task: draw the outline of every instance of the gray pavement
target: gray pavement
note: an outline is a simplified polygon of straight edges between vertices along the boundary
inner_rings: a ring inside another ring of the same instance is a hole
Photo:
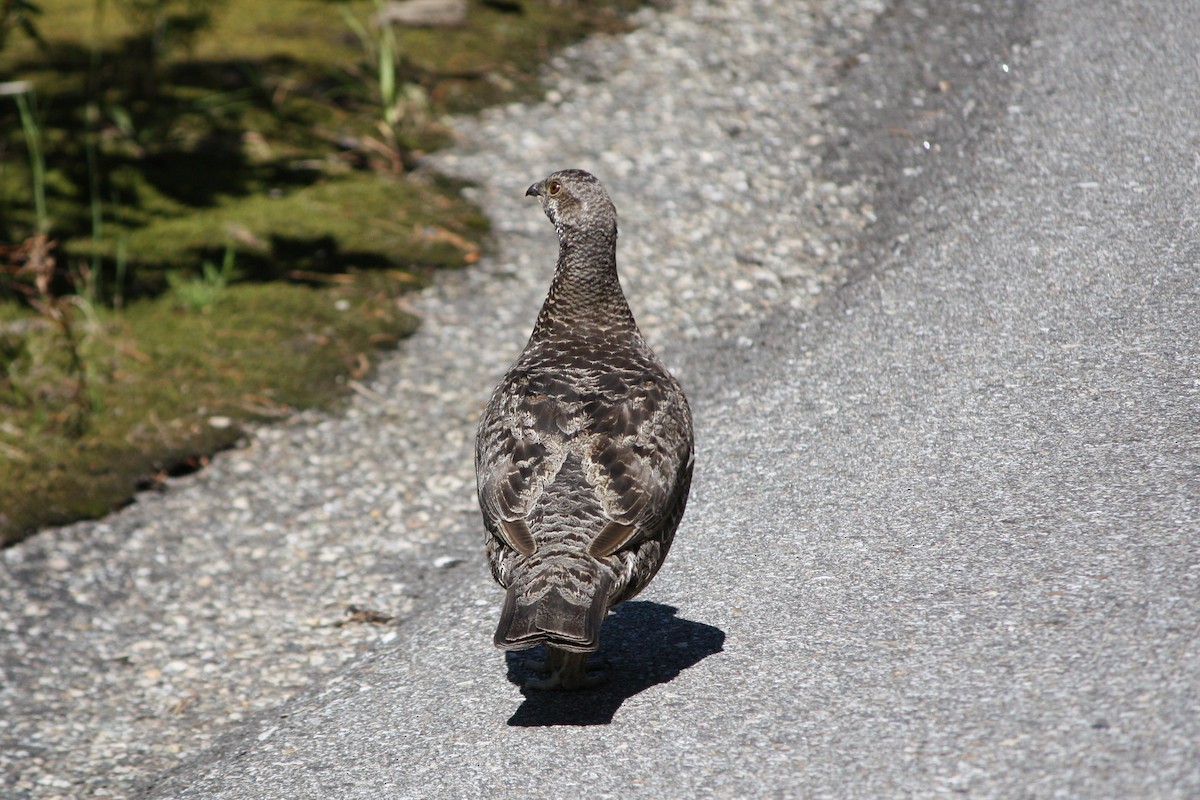
[[[678,370],[696,411],[698,458],[692,501],[667,564],[648,592],[610,618],[603,633],[613,675],[605,689],[572,695],[525,693],[507,679],[520,671],[489,644],[500,595],[470,549],[478,522],[459,503],[443,546],[466,561],[432,574],[402,624],[280,706],[264,707],[142,788],[147,797],[281,798],[572,797],[972,797],[1187,798],[1200,796],[1200,131],[1200,18],[1191,2],[1048,1],[1039,5],[904,4],[880,14],[837,69],[813,74],[838,82],[822,105],[832,121],[814,177],[848,186],[873,223],[837,252],[843,283],[811,304],[793,303],[812,283],[789,282],[733,321],[715,319],[690,336],[667,308],[650,307],[648,334]],[[663,188],[612,161],[625,248],[641,256],[679,243],[646,243],[621,200]],[[538,235],[516,263],[552,258],[551,232],[507,222],[535,209],[500,212],[500,246]],[[446,316],[480,316],[469,281],[499,278],[486,267],[447,295]],[[627,275],[635,288],[657,278],[634,267]],[[434,320],[428,336],[453,337],[451,325]],[[754,265],[754,242],[743,242],[739,263]],[[470,418],[437,423],[470,434]],[[719,76],[721,51],[701,65]]]

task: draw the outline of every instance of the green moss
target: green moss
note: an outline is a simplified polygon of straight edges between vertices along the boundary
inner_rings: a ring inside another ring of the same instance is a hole
[[[171,270],[195,270],[204,259],[218,259],[226,247],[234,248],[240,277],[252,280],[296,279],[376,268],[405,269],[418,273],[433,268],[460,267],[478,256],[478,240],[487,230],[486,219],[462,199],[455,184],[427,185],[371,173],[352,173],[296,189],[238,196],[216,196],[210,206],[184,213],[173,209],[166,200],[147,202],[159,210],[157,214],[142,213],[139,225],[128,225],[126,242],[132,262],[149,282],[149,269],[160,274],[156,286],[161,289],[162,273]],[[78,239],[68,252],[84,256],[98,254],[110,259],[115,257],[116,237],[110,236],[100,240]]]
[[[153,482],[155,475],[232,443],[240,434],[239,422],[285,415],[295,409],[334,402],[347,375],[363,373],[373,351],[412,332],[416,320],[401,311],[395,299],[408,288],[403,280],[387,280],[377,276],[353,278],[327,290],[280,283],[232,286],[222,290],[210,305],[195,313],[184,311],[171,295],[136,304],[124,314],[99,313],[88,332],[89,394],[82,433],[75,435],[65,427],[75,401],[70,377],[60,378],[68,386],[57,399],[42,395],[38,402],[22,402],[11,386],[25,376],[16,373],[7,380],[9,393],[0,392],[0,529],[9,539],[40,525],[97,515],[129,501],[136,489]],[[31,338],[34,349],[51,350],[60,342],[55,331],[41,327]]]

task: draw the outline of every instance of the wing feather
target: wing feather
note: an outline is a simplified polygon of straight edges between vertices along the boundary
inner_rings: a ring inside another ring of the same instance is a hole
[[[585,390],[563,379],[527,369],[514,370],[498,388],[486,411],[477,446],[477,465],[489,465],[478,472],[480,502],[489,532],[517,552],[531,556],[537,548],[528,520],[570,449],[582,453],[587,480],[608,520],[588,544],[588,554],[601,559],[651,538],[670,536],[679,518],[679,505],[686,499],[693,445],[690,411],[678,385],[660,364],[652,363],[605,371]]]
[[[672,534],[678,519],[677,507],[686,497],[689,482],[682,472],[690,472],[693,446],[690,412],[681,390],[665,370],[657,375],[647,374],[625,386],[629,387],[596,417],[594,445],[592,455],[592,477],[605,510],[611,521],[592,542],[589,552],[598,557],[603,557],[651,538]]]

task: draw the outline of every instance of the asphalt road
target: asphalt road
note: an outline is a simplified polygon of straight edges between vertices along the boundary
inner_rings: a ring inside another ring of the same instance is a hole
[[[281,709],[253,721],[146,790],[149,796],[223,798],[588,797],[994,797],[1183,798],[1200,796],[1200,234],[1200,16],[1193,1],[1050,0],[996,5],[981,15],[965,3],[903,5],[881,17],[859,60],[847,64],[836,110],[850,124],[842,170],[877,177],[877,225],[862,243],[853,280],[809,314],[778,313],[741,345],[699,340],[684,349],[700,447],[694,496],[670,559],[650,591],[609,619],[603,636],[613,675],[606,689],[573,695],[524,693],[506,678],[505,658],[489,644],[499,596],[482,569],[452,571],[420,612],[370,653]]]

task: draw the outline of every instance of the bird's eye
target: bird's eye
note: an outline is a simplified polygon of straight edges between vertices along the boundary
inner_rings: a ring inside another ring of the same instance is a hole
[[[548,186],[548,191],[551,196],[557,195],[561,191],[562,185],[557,181],[551,181]]]

